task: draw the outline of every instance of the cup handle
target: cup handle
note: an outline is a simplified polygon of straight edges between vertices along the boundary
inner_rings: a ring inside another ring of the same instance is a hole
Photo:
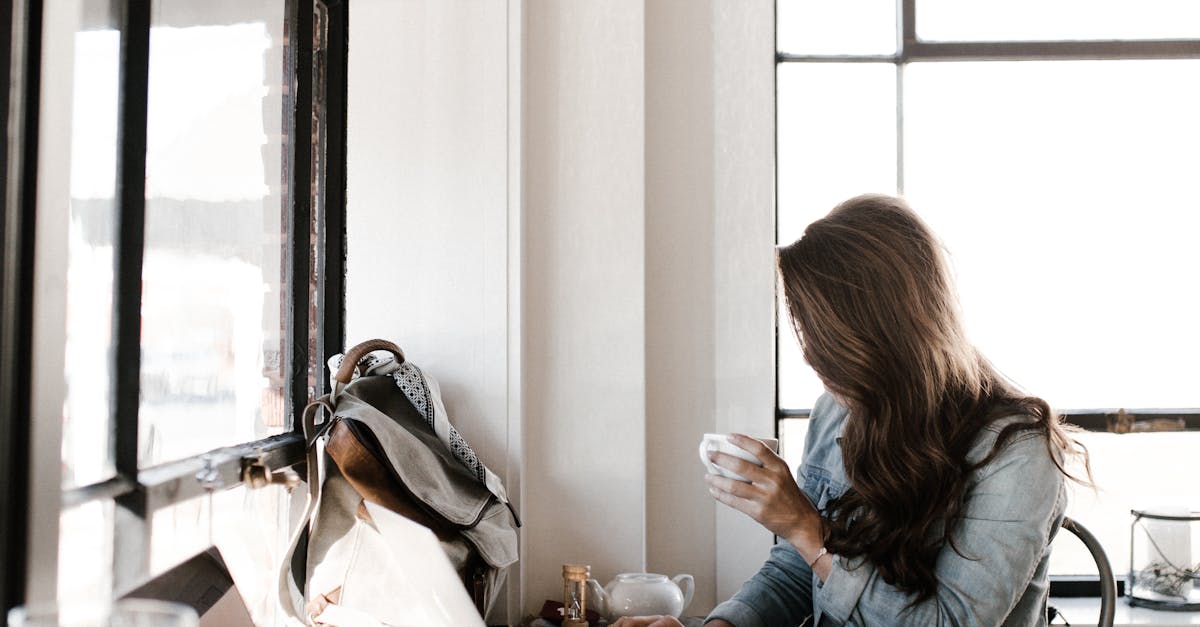
[[[721,474],[716,465],[712,461],[708,459],[708,453],[710,449],[709,444],[709,440],[704,440],[700,441],[699,452],[700,459],[706,470],[710,474]]]
[[[694,592],[694,579],[692,575],[688,574],[679,574],[672,578],[672,582],[679,586],[683,594],[683,603],[680,614],[689,606],[693,598]]]

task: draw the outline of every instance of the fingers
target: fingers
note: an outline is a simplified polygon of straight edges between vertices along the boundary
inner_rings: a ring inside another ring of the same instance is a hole
[[[762,490],[751,483],[717,475],[705,475],[705,481],[709,484],[710,488],[715,488],[717,491],[744,499],[753,498],[761,494]]]
[[[791,474],[786,462],[767,446],[758,439],[738,433],[730,433],[728,437],[730,442],[739,447],[751,453],[761,461],[763,462],[764,466],[773,470],[785,472]]]
[[[751,483],[758,485],[769,486],[778,485],[792,477],[791,471],[782,459],[777,458],[769,459],[763,467],[754,463],[732,455],[718,451],[709,451],[708,458],[716,465],[731,471],[746,479]],[[769,449],[764,447],[765,452],[770,453]]]
[[[725,453],[717,451],[709,451],[708,456],[709,460],[720,467],[733,472],[753,482],[757,478],[762,476],[763,469],[758,465],[735,456]]]
[[[755,496],[753,486],[745,482],[706,474],[705,480],[709,485],[709,493],[714,499],[739,511],[757,520],[762,507],[759,502],[749,496]]]

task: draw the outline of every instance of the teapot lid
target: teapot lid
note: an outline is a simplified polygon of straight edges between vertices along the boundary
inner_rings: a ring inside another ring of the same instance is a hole
[[[621,573],[616,575],[616,579],[621,582],[640,583],[655,583],[668,580],[667,576],[662,574],[648,573]]]

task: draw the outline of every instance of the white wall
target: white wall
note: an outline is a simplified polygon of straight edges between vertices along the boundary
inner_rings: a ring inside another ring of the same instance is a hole
[[[439,380],[450,417],[486,464],[502,478],[511,492],[519,492],[519,476],[509,471],[510,462],[519,454],[519,423],[510,424],[510,386],[519,382],[508,374],[516,328],[509,315],[509,126],[509,9],[504,2],[397,2],[393,0],[356,0],[349,5],[348,139],[346,340],[349,344],[378,336],[396,341],[414,363]],[[506,621],[503,608],[491,620]]]
[[[646,66],[646,291],[647,341],[646,346],[647,440],[647,497],[648,570],[673,575],[680,571],[696,575],[697,597],[691,610],[710,605],[714,595],[715,508],[703,482],[695,445],[706,431],[714,431],[716,352],[713,335],[716,299],[714,265],[719,254],[715,247],[713,99],[713,29],[710,0],[670,0],[647,2]]]
[[[524,518],[522,560],[509,618],[513,622],[561,595],[561,564],[587,562],[602,582],[624,571],[691,572],[699,589],[689,613],[701,613],[734,591],[765,555],[771,538],[739,513],[719,510],[705,493],[694,445],[705,431],[773,432],[773,1],[661,0],[402,2],[357,0],[350,8],[347,338],[390,337],[402,343],[412,358],[443,381],[453,419],[490,466],[505,476]]]
[[[644,100],[644,14],[641,0],[568,2],[547,0],[526,3],[524,95],[524,352],[525,510],[526,611],[536,611],[544,599],[562,598],[561,564],[569,562],[588,563],[603,583],[617,573],[644,570],[646,545],[646,358]]]
[[[507,12],[503,2],[396,2],[392,0],[356,0],[350,8],[350,68],[348,78],[348,235],[346,336],[348,344],[378,336],[396,341],[414,362],[440,381],[451,417],[487,464],[500,472],[505,465],[507,402],[508,127],[507,94]]]
[[[721,432],[764,433],[774,429],[775,383],[774,243],[775,239],[775,78],[774,1],[715,0],[712,9],[713,30],[714,248],[718,252],[714,266],[715,312],[713,340],[716,347],[715,428]],[[721,506],[717,510],[716,580],[718,601],[730,597],[757,568],[768,551],[767,534],[744,515]]]

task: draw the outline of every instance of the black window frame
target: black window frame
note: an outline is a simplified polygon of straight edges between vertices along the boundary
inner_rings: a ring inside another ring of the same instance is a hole
[[[151,0],[118,0],[113,5],[119,16],[121,34],[118,124],[117,211],[114,248],[111,423],[115,472],[111,479],[61,492],[62,510],[102,499],[115,501],[113,569],[114,595],[140,585],[149,575],[149,519],[156,510],[220,489],[243,486],[249,469],[278,471],[304,464],[305,446],[300,415],[309,398],[325,392],[324,358],[310,359],[309,310],[319,311],[317,350],[341,348],[344,335],[346,92],[348,0],[277,0],[289,5],[288,29],[294,35],[291,74],[293,126],[286,131],[297,138],[313,138],[314,73],[324,79],[319,179],[312,178],[313,141],[292,141],[289,159],[292,210],[288,217],[287,283],[291,299],[286,310],[286,404],[293,420],[291,432],[218,449],[194,457],[147,468],[137,467],[142,271],[144,248],[146,131]],[[43,0],[3,0],[1,26],[12,34],[3,62],[5,78],[12,72],[14,102],[6,91],[1,101],[8,123],[0,164],[6,173],[4,212],[0,340],[0,502],[4,503],[0,526],[0,627],[6,624],[7,610],[25,601],[27,565],[30,456],[60,453],[30,451],[30,378],[24,366],[32,361],[33,279],[42,21]],[[322,212],[321,241],[309,241],[313,193],[321,193]],[[323,269],[311,266],[314,247],[322,251]],[[310,387],[309,363],[314,364],[317,389]],[[310,303],[310,281],[315,278],[317,287]],[[322,20],[313,19],[316,7],[322,7]],[[324,34],[314,38],[314,23]]]
[[[947,61],[1113,60],[1200,59],[1200,39],[1079,40],[1023,41],[967,41],[939,42],[919,40],[916,31],[918,0],[896,0],[897,48],[894,54],[794,54],[781,51],[777,37],[776,69],[790,63],[892,63],[897,71],[897,155],[897,189],[903,194],[903,169],[904,69],[908,63]],[[1088,431],[1122,434],[1152,431],[1200,431],[1200,408],[1168,409],[1146,408],[1088,408],[1059,410],[1065,421]],[[1082,597],[1098,597],[1100,593],[1100,576],[1051,576],[1051,596]],[[811,409],[783,408],[776,395],[776,437],[782,432],[782,421],[790,419],[808,419]],[[787,324],[776,324],[776,365],[778,361],[779,334],[791,331]],[[1124,595],[1125,576],[1117,574],[1118,596]],[[776,366],[777,390],[783,384]],[[776,129],[780,114],[776,106]],[[776,154],[778,154],[778,134],[776,134]]]
[[[0,98],[6,129],[0,148],[0,165],[5,176],[2,221],[0,225],[2,267],[0,271],[0,502],[5,503],[0,514],[0,627],[7,624],[7,610],[23,602],[26,589],[27,542],[29,487],[27,480],[30,463],[30,400],[31,380],[27,367],[31,350],[34,227],[41,36],[42,0],[3,0],[0,4],[0,26],[9,36],[0,64],[6,88]]]

